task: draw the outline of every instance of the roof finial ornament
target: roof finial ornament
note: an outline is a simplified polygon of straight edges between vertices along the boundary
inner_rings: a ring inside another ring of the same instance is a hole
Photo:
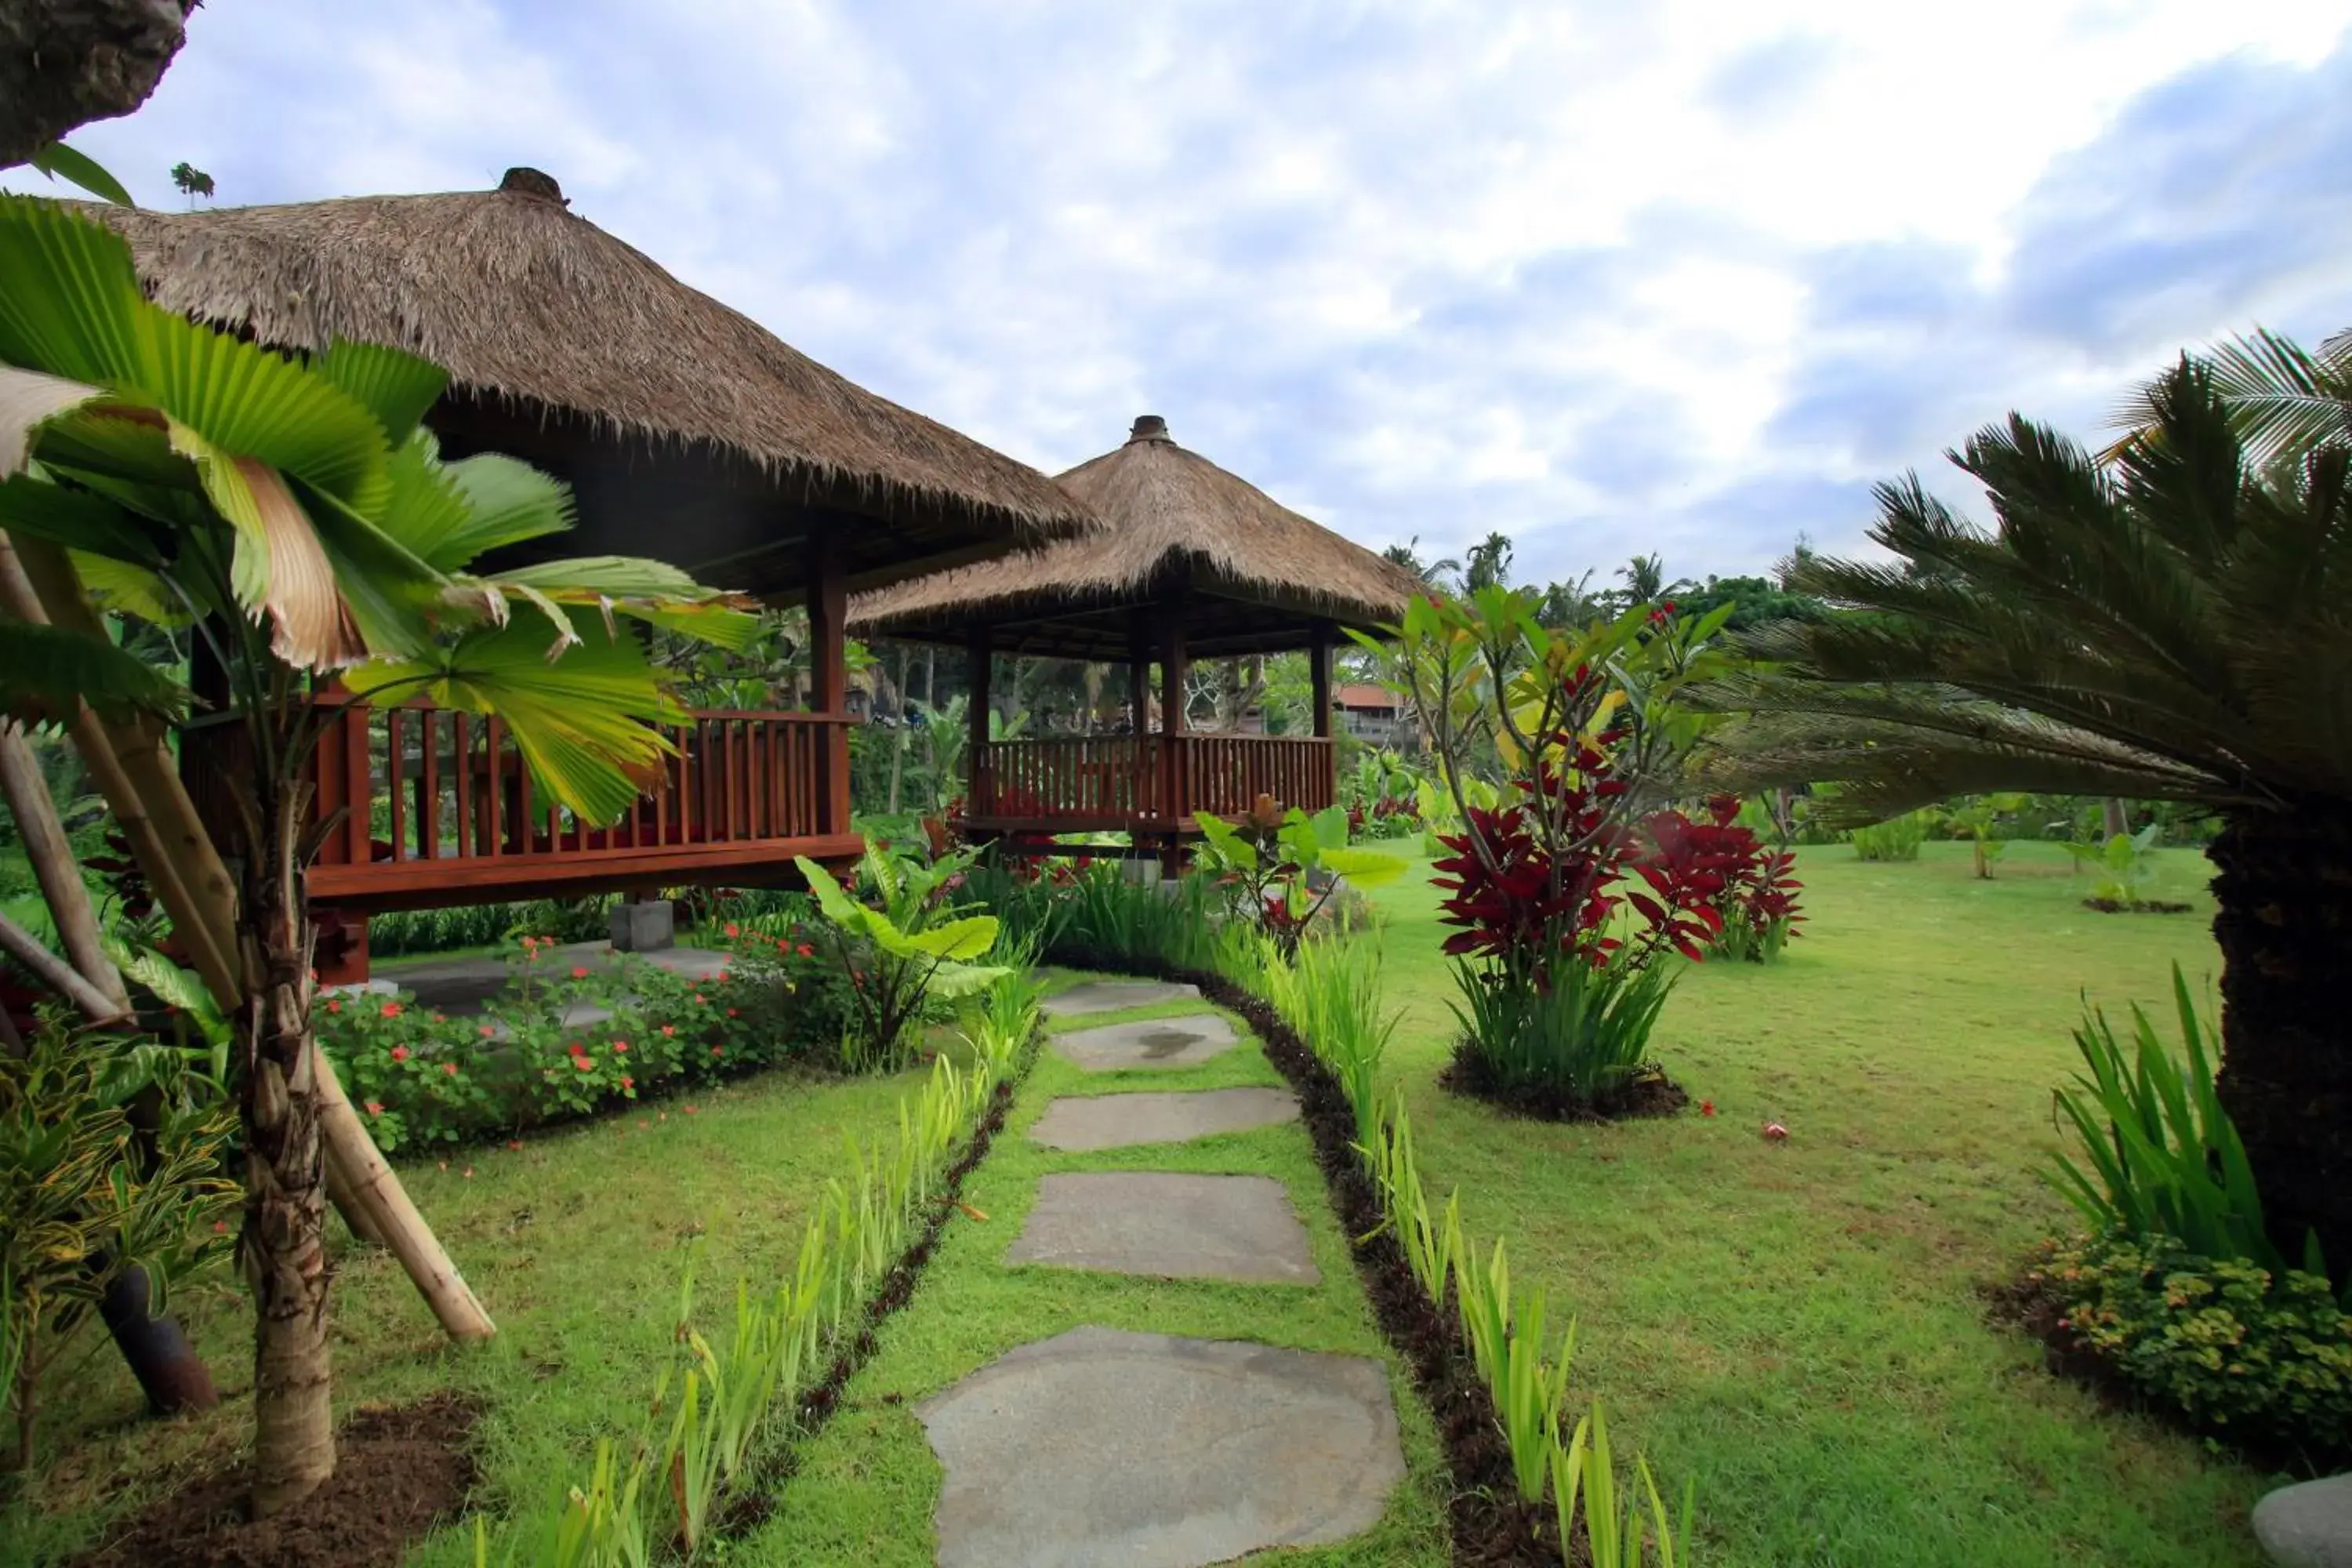
[[[1136,417],[1129,439],[1129,444],[1140,441],[1153,441],[1172,442],[1165,419],[1159,415],[1148,414]]]
[[[564,197],[556,180],[543,172],[525,166],[515,166],[506,170],[498,188],[501,191],[524,194],[550,200],[568,207],[568,199]]]

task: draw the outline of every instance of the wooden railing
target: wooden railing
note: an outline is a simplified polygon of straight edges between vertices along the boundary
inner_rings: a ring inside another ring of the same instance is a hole
[[[788,858],[796,847],[821,858],[850,836],[848,799],[832,752],[846,745],[848,717],[802,712],[697,710],[687,722],[659,726],[677,751],[658,764],[626,816],[609,826],[593,827],[537,792],[505,723],[416,702],[388,708],[347,704],[330,717],[313,756],[314,818],[322,824],[341,814],[320,843],[309,873],[312,896],[363,907],[495,898],[523,889],[698,880],[730,865]],[[201,812],[222,788],[234,789],[240,736],[192,731],[184,765]]]
[[[1248,810],[1262,793],[1283,804],[1318,811],[1336,799],[1331,742],[1321,738],[1182,733],[1175,735],[1028,739],[989,742],[975,759],[968,810],[972,817],[1108,826],[1187,820],[1198,810],[1229,816]]]

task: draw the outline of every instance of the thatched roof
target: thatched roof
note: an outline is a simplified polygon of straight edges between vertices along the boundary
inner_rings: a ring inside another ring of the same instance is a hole
[[[1057,482],[1103,520],[1103,529],[1034,552],[941,572],[852,599],[848,625],[856,634],[957,643],[986,626],[1000,650],[1120,661],[1150,624],[1144,607],[1181,605],[1188,647],[1198,658],[1306,647],[1318,625],[1363,627],[1396,622],[1421,583],[1404,570],[1277,503],[1255,487],[1173,441],[1160,416],[1139,417],[1126,444],[1058,476]]]
[[[513,427],[598,436],[639,452],[644,468],[690,453],[729,487],[826,509],[891,519],[901,555],[952,558],[1066,536],[1087,525],[1084,510],[1038,471],[862,388],[803,355],[747,317],[679,281],[639,251],[568,211],[554,181],[531,170],[513,170],[497,191],[365,197],[183,214],[91,208],[130,239],[142,278],[163,306],[293,349],[322,349],[334,336],[396,344],[436,361],[453,373],[453,401],[467,394]]]

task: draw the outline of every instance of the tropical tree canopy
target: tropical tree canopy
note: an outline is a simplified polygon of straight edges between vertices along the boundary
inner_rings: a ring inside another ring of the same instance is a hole
[[[1750,784],[1840,783],[1833,812],[1871,820],[1951,796],[2008,789],[2197,802],[2227,811],[2284,809],[2314,798],[2352,798],[2352,447],[2331,441],[2265,476],[2251,460],[2221,374],[2187,358],[2147,390],[2147,429],[2103,466],[2078,444],[2020,416],[1978,433],[1951,460],[1989,491],[1998,523],[1990,533],[1958,517],[1914,476],[1877,488],[1880,518],[1870,537],[1897,558],[1886,563],[1816,558],[1799,568],[1790,585],[1848,610],[1817,624],[1781,620],[1749,634],[1747,646],[1770,664],[1709,688],[1707,700],[1742,715],[1718,735],[1715,769]]]

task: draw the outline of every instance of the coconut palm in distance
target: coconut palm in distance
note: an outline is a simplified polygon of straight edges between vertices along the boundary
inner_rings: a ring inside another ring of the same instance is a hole
[[[732,642],[752,631],[752,618],[664,564],[606,556],[481,574],[468,569],[485,552],[568,529],[570,494],[548,476],[502,456],[444,462],[420,421],[446,384],[441,370],[395,350],[339,342],[314,359],[290,358],[163,310],[143,299],[123,240],[48,201],[0,196],[0,524],[36,578],[54,627],[37,680],[13,681],[18,697],[53,695],[63,668],[53,639],[76,628],[96,640],[81,589],[100,586],[158,615],[175,605],[206,641],[228,692],[219,705],[250,748],[238,825],[215,848],[236,869],[232,903],[184,899],[172,913],[209,985],[238,1002],[232,1071],[242,1119],[248,1194],[238,1251],[257,1303],[255,1509],[265,1515],[298,1504],[333,1472],[320,1083],[311,1033],[313,937],[300,873],[317,837],[305,763],[323,727],[331,678],[352,695],[397,701],[412,696],[502,718],[541,790],[586,821],[611,821],[636,797],[630,772],[656,763],[665,744],[646,721],[680,716],[657,673],[616,616]],[[123,671],[100,671],[116,700],[152,708]],[[182,870],[162,855],[159,882]]]
[[[2223,954],[2221,1095],[2252,1158],[2270,1227],[2291,1258],[2315,1232],[2338,1274],[2352,1265],[2352,445],[2317,421],[2265,447],[2249,439],[2249,411],[2224,369],[2187,356],[2145,391],[2145,428],[2100,462],[2074,442],[2019,416],[1979,432],[1951,459],[1989,491],[1998,523],[1990,533],[1956,517],[1913,477],[1879,487],[1874,540],[1899,558],[1885,563],[1817,558],[1797,571],[1801,589],[1864,614],[1763,627],[1751,643],[1771,663],[1706,694],[1738,717],[1720,733],[1714,764],[1730,783],[1841,784],[1832,810],[1849,820],[1882,817],[1940,799],[2007,789],[2197,803],[2218,812],[2215,933]]]

